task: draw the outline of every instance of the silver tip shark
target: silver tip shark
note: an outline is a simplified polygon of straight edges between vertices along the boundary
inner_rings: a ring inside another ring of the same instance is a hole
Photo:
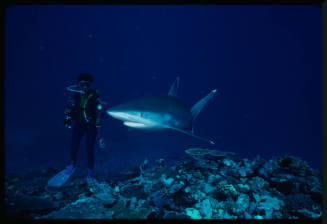
[[[107,113],[114,118],[123,121],[124,125],[135,129],[152,130],[157,130],[172,129],[205,141],[215,144],[214,141],[198,136],[194,134],[193,125],[194,121],[202,109],[215,94],[217,90],[215,89],[200,100],[191,108],[185,105],[178,97],[179,77],[177,77],[171,87],[167,96],[157,96],[140,98],[112,107],[107,110]]]

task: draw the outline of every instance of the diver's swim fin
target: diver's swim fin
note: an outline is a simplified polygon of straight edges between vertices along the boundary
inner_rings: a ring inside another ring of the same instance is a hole
[[[64,183],[68,182],[67,181],[74,172],[75,171],[75,167],[72,171],[68,172],[67,173],[67,168],[58,173],[54,176],[48,181],[48,186],[51,187],[61,187]]]

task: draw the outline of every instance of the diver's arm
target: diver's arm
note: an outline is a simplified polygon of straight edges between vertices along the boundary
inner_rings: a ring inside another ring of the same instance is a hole
[[[73,92],[70,96],[66,105],[66,108],[64,114],[65,116],[64,121],[64,125],[68,127],[69,128],[71,128],[71,125],[73,117],[73,111],[76,106],[76,100]]]
[[[98,91],[96,91],[97,97],[97,112],[96,127],[100,128],[101,127],[101,123],[104,115],[104,109],[100,99]]]

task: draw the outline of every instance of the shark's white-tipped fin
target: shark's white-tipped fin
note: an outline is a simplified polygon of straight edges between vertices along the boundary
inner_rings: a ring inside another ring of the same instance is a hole
[[[168,95],[174,97],[178,97],[179,80],[181,78],[177,77],[176,78],[176,79],[172,85],[169,91]]]
[[[215,89],[213,90],[203,98],[196,103],[191,109],[191,113],[193,118],[194,121],[202,109],[207,103],[215,94],[218,91]]]

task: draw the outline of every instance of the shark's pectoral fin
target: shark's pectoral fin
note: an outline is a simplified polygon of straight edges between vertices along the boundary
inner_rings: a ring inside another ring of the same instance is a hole
[[[215,143],[213,140],[208,139],[195,135],[192,131],[188,131],[181,129],[173,127],[168,127],[170,128],[183,133],[194,137],[201,140],[206,141],[212,144],[216,144]]]
[[[191,109],[191,112],[193,120],[195,120],[198,115],[202,109],[212,97],[213,97],[217,90],[215,90],[217,89],[213,90],[207,95],[196,103]]]
[[[179,80],[179,77],[176,77],[176,79],[172,85],[169,91],[168,95],[174,97],[178,97]]]

